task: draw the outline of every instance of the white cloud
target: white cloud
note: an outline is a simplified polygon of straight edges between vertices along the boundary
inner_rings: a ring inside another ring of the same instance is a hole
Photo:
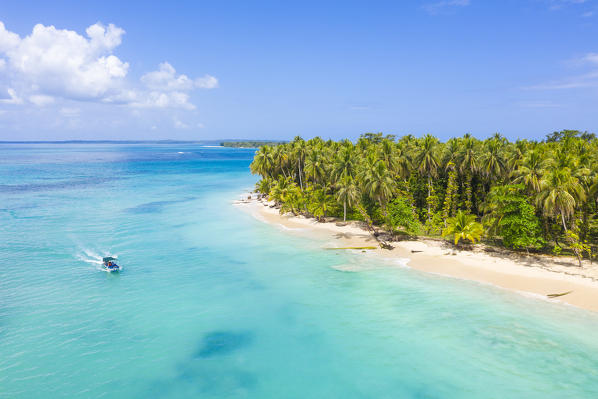
[[[160,63],[158,70],[146,74],[141,77],[141,81],[149,88],[155,90],[163,90],[167,91],[178,90],[191,90],[194,86],[193,81],[183,74],[177,76],[176,71],[168,62]]]
[[[131,90],[127,91],[124,91],[117,96],[114,96],[106,99],[106,102],[111,103],[117,103],[126,104],[132,107],[139,108],[181,108],[189,110],[195,109],[195,106],[189,102],[190,95],[188,93],[176,91],[167,92],[153,91],[140,91]]]
[[[0,25],[0,48],[6,57],[11,70],[17,76],[24,87],[34,87],[39,94],[54,95],[74,99],[100,99],[112,90],[116,90],[122,83],[122,79],[126,76],[129,65],[110,53],[121,43],[121,37],[125,31],[111,24],[107,27],[97,23],[87,29],[88,39],[73,31],[57,29],[53,26],[35,25],[31,34],[23,38],[5,29],[4,24]]]
[[[141,77],[141,84],[126,80],[130,66],[112,53],[121,44],[124,30],[112,24],[107,26],[97,23],[88,27],[85,36],[71,30],[58,29],[53,26],[35,25],[31,34],[22,38],[15,33],[8,31],[0,21],[0,69],[7,69],[9,73],[4,74],[9,88],[8,93],[9,97],[0,101],[6,104],[33,104],[37,106],[49,105],[59,99],[131,106],[137,108],[179,108],[191,110],[196,107],[190,102],[190,91],[200,88],[209,89],[218,87],[218,80],[209,74],[194,80],[183,74],[177,74],[173,66],[167,62],[160,64],[158,70],[147,73]]]
[[[598,53],[589,53],[580,59],[582,60],[580,61],[585,62],[598,65]]]
[[[12,32],[7,31],[3,22],[0,20],[0,51],[3,52],[7,51],[7,50],[17,46],[20,40],[19,36]]]
[[[195,81],[195,86],[199,88],[209,89],[213,89],[218,87],[219,83],[217,78],[214,77],[209,75],[205,75],[205,76],[201,78],[197,78]]]
[[[12,88],[8,88],[7,91],[8,96],[9,94],[9,98],[6,98],[0,99],[0,103],[9,104],[23,104],[24,102],[22,98],[17,95],[16,91]]]
[[[39,106],[43,106],[51,104],[55,101],[54,97],[49,96],[45,95],[38,94],[29,96],[28,100],[32,103]]]
[[[589,71],[580,75],[572,76],[562,79],[542,84],[526,87],[526,89],[547,90],[558,90],[583,88],[598,87],[598,53],[587,53],[587,54],[569,63],[571,64],[589,67]]]
[[[423,6],[426,11],[431,14],[437,14],[444,10],[456,7],[462,7],[470,5],[470,0],[442,0],[437,2],[427,4]]]
[[[178,119],[175,118],[174,121],[174,127],[178,129],[186,129],[190,126],[184,123]]]
[[[218,87],[218,81],[215,77],[208,75],[194,80],[183,74],[177,75],[173,66],[167,62],[163,62],[159,66],[158,70],[147,73],[141,77],[141,82],[150,89],[164,91],[188,91],[197,88],[212,89]]]

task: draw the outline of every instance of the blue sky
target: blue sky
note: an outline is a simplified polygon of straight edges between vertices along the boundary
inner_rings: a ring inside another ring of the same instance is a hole
[[[469,132],[480,138],[499,132],[510,138],[540,138],[552,131],[566,128],[598,132],[598,0],[449,0],[373,2],[332,1],[272,2],[225,1],[153,2],[28,2],[3,0],[0,10],[0,136],[0,140],[109,139],[153,139],[290,138],[294,137],[355,138],[365,132],[421,135],[429,132],[444,139]]]

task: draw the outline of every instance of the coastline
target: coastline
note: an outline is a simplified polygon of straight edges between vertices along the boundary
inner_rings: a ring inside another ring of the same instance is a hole
[[[430,273],[488,284],[556,303],[563,303],[598,312],[598,264],[591,264],[585,260],[583,268],[579,268],[574,258],[559,258],[547,256],[526,256],[513,252],[495,250],[488,252],[478,249],[472,251],[455,249],[445,241],[425,239],[392,242],[394,249],[390,250],[380,249],[374,237],[357,222],[340,223],[336,221],[319,223],[315,219],[287,214],[283,215],[268,202],[257,200],[253,194],[250,199],[234,201],[234,205],[247,212],[260,221],[276,226],[292,234],[319,235],[322,239],[324,249],[356,247],[376,247],[376,249],[355,250],[355,256],[373,256],[381,260],[400,262],[411,268]],[[570,292],[565,295],[551,298],[547,295]],[[475,247],[485,248],[481,244]]]

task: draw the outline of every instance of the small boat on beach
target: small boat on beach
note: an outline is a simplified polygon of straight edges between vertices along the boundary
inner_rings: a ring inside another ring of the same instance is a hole
[[[107,272],[117,272],[122,270],[122,267],[117,264],[116,261],[117,259],[113,257],[105,257],[102,259],[103,263],[103,267],[102,269]]]

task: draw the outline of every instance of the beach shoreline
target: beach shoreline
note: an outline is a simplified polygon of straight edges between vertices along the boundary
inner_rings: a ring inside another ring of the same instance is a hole
[[[263,222],[279,228],[289,234],[304,235],[321,239],[323,243],[322,249],[368,248],[351,251],[357,256],[361,255],[387,261],[389,265],[403,264],[415,270],[492,285],[556,303],[563,303],[598,312],[598,264],[590,264],[587,260],[581,269],[577,264],[577,260],[572,258],[531,255],[525,256],[515,252],[476,245],[474,250],[458,250],[446,241],[424,238],[416,240],[395,241],[391,243],[394,249],[390,250],[380,248],[375,238],[357,222],[340,223],[336,220],[319,222],[314,219],[289,214],[281,215],[271,202],[257,200],[256,195],[247,195],[233,204]],[[552,299],[549,295],[568,293]]]

